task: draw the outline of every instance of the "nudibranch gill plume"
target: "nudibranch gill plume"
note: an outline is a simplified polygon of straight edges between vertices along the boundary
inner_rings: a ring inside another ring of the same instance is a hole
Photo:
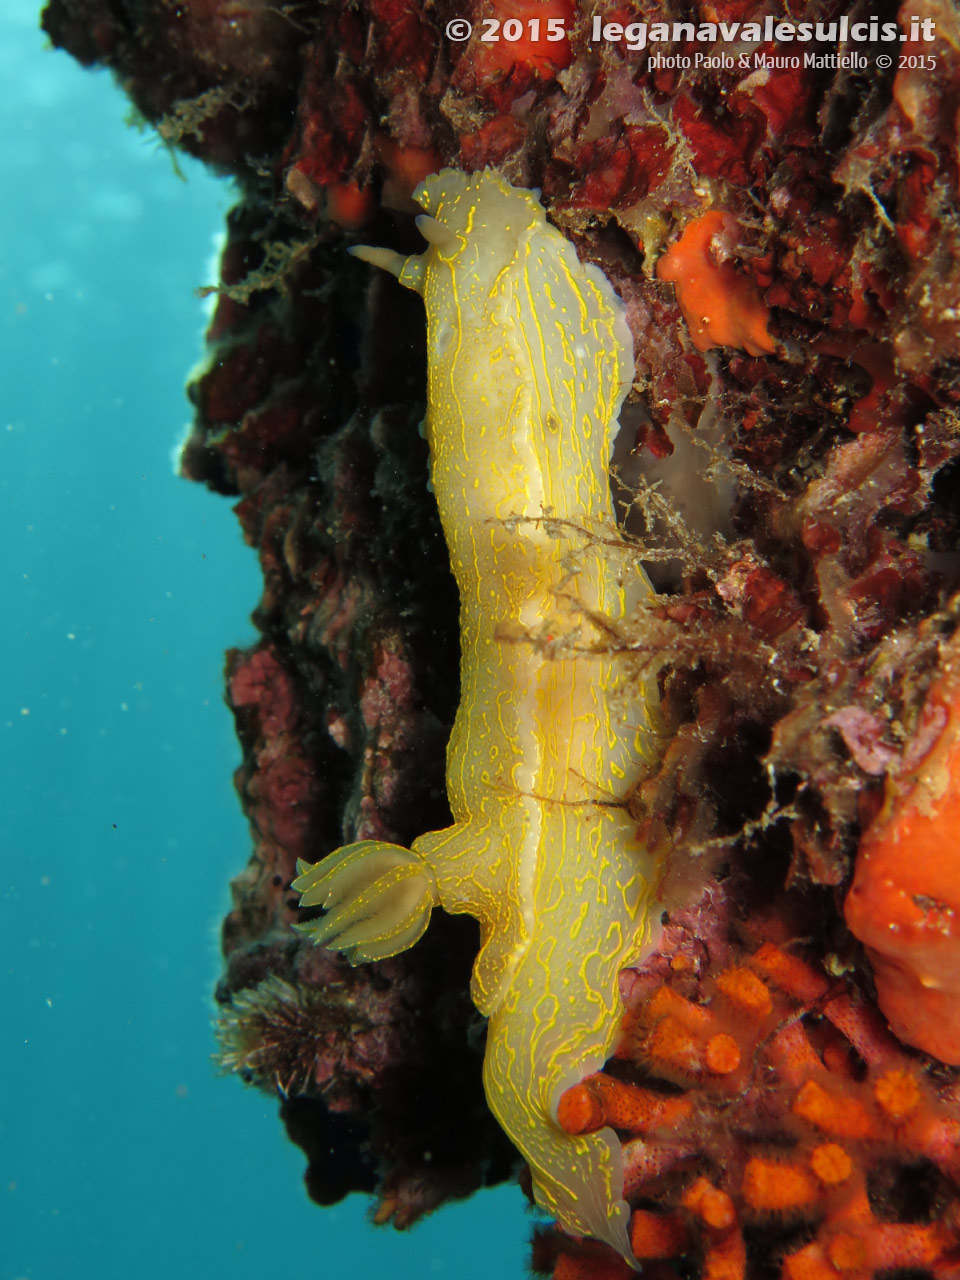
[[[446,169],[421,183],[414,196],[425,212],[416,222],[429,245],[423,254],[404,258],[390,250],[359,248],[356,256],[392,272],[425,300],[428,331],[428,404],[425,422],[434,491],[460,596],[461,699],[447,750],[447,786],[453,826],[418,837],[409,849],[375,840],[347,845],[314,865],[298,864],[301,905],[327,907],[327,915],[299,927],[357,964],[396,955],[422,936],[434,906],[477,917],[482,933],[470,993],[488,1023],[484,1081],[489,1106],[531,1168],[535,1200],[568,1231],[604,1239],[632,1263],[619,1143],[612,1129],[571,1137],[555,1123],[560,1094],[602,1066],[612,1047],[619,1017],[618,972],[652,950],[659,925],[654,903],[659,865],[639,844],[624,800],[655,750],[656,691],[626,672],[616,625],[648,600],[652,589],[639,566],[607,549],[617,538],[608,471],[620,406],[633,378],[632,342],[619,299],[598,267],[581,263],[531,191],[513,187],[493,171],[470,175]]]

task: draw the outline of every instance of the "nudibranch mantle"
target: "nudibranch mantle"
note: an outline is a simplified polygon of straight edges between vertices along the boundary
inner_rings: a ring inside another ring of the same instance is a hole
[[[600,269],[580,262],[571,244],[547,220],[539,199],[488,170],[472,176],[446,169],[427,178],[416,190],[427,251],[405,259],[389,250],[361,248],[356,255],[391,271],[425,298],[428,332],[428,405],[425,423],[433,485],[461,602],[461,700],[447,750],[447,789],[454,825],[416,838],[410,849],[370,840],[344,847],[313,866],[298,864],[301,905],[328,907],[326,916],[300,927],[358,964],[396,954],[421,937],[434,905],[477,917],[482,939],[472,978],[472,997],[489,1022],[483,1080],[491,1110],[530,1165],[536,1201],[569,1231],[606,1240],[632,1262],[619,1142],[611,1129],[570,1137],[556,1125],[556,1104],[565,1089],[600,1068],[612,1048],[619,1017],[618,972],[652,950],[659,924],[653,904],[659,869],[638,843],[624,800],[654,748],[655,691],[628,679],[612,642],[617,623],[648,598],[652,589],[641,569],[610,555],[602,545],[617,536],[607,475],[619,410],[633,377],[632,343],[619,300]]]

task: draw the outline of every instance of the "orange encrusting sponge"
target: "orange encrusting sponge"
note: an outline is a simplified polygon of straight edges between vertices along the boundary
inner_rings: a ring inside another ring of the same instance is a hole
[[[688,224],[680,238],[658,261],[656,271],[658,280],[675,283],[677,300],[695,347],[702,352],[716,346],[738,347],[753,356],[774,354],[777,346],[767,329],[769,312],[754,281],[734,264],[724,250],[725,242],[736,246],[738,227],[734,216],[721,210],[710,210]]]
[[[899,1039],[949,1064],[960,1065],[960,673],[949,668],[929,692],[914,741],[933,740],[921,759],[900,775],[888,778],[884,807],[862,838],[854,878],[844,909],[848,927],[865,945],[874,970],[879,1006]]]

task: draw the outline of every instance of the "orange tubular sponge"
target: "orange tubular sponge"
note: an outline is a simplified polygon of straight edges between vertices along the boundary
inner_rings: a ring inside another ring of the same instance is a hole
[[[819,1194],[818,1183],[802,1164],[784,1162],[755,1157],[747,1162],[744,1171],[742,1189],[743,1198],[752,1210],[763,1212],[788,1212],[803,1208],[815,1202]]]
[[[929,743],[922,757],[896,778],[888,778],[884,807],[861,841],[854,878],[844,906],[847,923],[854,935],[864,943],[873,966],[880,1007],[898,1038],[949,1064],[960,1065],[960,659],[930,689],[913,745]]]
[[[632,1215],[630,1227],[630,1238],[635,1257],[643,1260],[676,1257],[684,1253],[688,1245],[688,1234],[682,1218],[676,1214],[660,1214],[638,1208]]]
[[[568,1134],[576,1135],[595,1132],[605,1124],[603,1108],[599,1098],[586,1084],[580,1083],[566,1090],[560,1098],[557,1109],[557,1123]]]
[[[726,242],[735,247],[738,239],[738,226],[734,216],[721,210],[710,210],[688,224],[679,240],[658,261],[656,271],[658,279],[675,284],[678,303],[696,348],[702,352],[716,346],[738,347],[753,356],[774,354],[777,346],[767,330],[769,312],[753,280],[736,267],[724,247]]]

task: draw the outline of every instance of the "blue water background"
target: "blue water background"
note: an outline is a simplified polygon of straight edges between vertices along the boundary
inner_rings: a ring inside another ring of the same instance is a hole
[[[520,1277],[528,1225],[518,1189],[505,1187],[441,1211],[405,1234],[367,1224],[368,1203],[359,1196],[327,1211],[310,1204],[302,1188],[303,1156],[285,1140],[273,1100],[213,1071],[210,993],[219,971],[218,926],[229,904],[227,881],[245,864],[251,843],[230,780],[240,756],[222,694],[223,650],[255,639],[248,617],[260,591],[256,557],[242,543],[230,503],[174,476],[170,456],[190,414],[182,384],[201,351],[204,313],[192,290],[214,278],[211,259],[231,190],[186,160],[181,182],[163,149],[123,124],[128,104],[106,74],[85,72],[38,33],[36,0],[3,0],[0,12],[0,446],[2,822],[0,1117],[0,1277],[4,1280],[209,1280],[291,1274],[306,1277]]]

